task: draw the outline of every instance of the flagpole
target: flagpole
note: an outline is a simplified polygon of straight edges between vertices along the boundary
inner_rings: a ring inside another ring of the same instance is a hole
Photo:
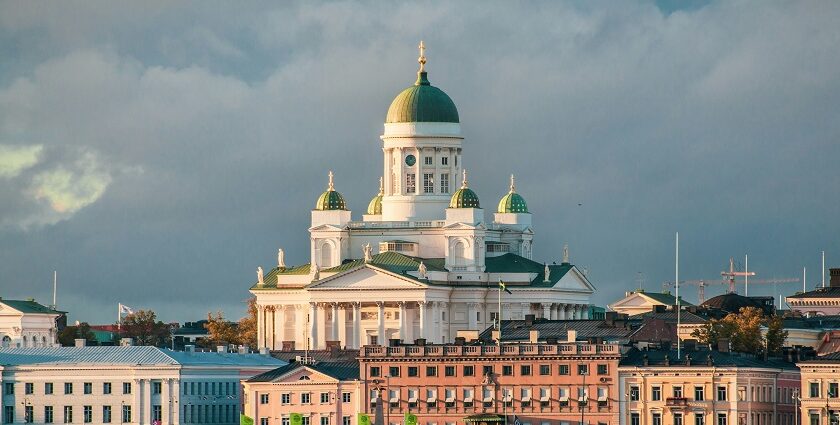
[[[117,319],[118,331],[122,330],[121,329],[121,303],[118,303],[118,321]]]
[[[501,296],[502,288],[500,283],[497,288],[498,290],[498,316],[497,320],[498,324],[498,340],[497,342],[501,350],[502,325],[502,317]],[[501,278],[500,281],[501,283]]]

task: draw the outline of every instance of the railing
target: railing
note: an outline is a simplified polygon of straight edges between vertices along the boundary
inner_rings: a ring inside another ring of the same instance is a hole
[[[393,347],[375,346],[364,346],[360,353],[360,357],[399,357],[440,356],[496,356],[541,355],[620,355],[619,345],[604,344],[505,344],[500,347],[496,345],[435,345],[421,346],[413,345]],[[681,398],[672,398],[676,400]]]
[[[673,397],[669,398],[666,398],[666,406],[671,407],[687,407],[688,405],[688,399],[684,397]]]
[[[444,227],[446,221],[440,220],[435,220],[433,221],[352,221],[348,223],[348,227],[352,229],[372,229],[395,228],[439,228]]]

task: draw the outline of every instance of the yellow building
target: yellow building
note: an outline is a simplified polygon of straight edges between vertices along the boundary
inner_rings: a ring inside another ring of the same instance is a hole
[[[795,394],[800,384],[800,373],[794,364],[773,359],[765,360],[746,355],[694,349],[682,350],[679,358],[676,350],[640,351],[633,348],[620,363],[619,370],[620,424],[635,425],[795,425]]]
[[[801,371],[801,411],[801,425],[835,425],[840,424],[840,353],[833,353],[818,358],[797,363]]]

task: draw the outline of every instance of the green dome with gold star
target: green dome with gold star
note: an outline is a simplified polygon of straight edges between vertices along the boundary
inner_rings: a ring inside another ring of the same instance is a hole
[[[451,198],[449,208],[480,208],[480,204],[479,199],[476,193],[468,187],[466,173],[466,169],[463,172],[462,184],[461,188],[456,191]]]
[[[346,203],[342,195],[334,189],[333,178],[333,174],[330,170],[329,175],[329,180],[328,189],[320,195],[317,201],[316,200],[315,210],[346,210]]]
[[[527,205],[523,197],[516,192],[515,187],[515,180],[513,175],[511,175],[510,191],[500,199],[497,209],[497,213],[529,213]]]
[[[380,177],[380,188],[378,193],[370,202],[367,209],[367,215],[382,215],[382,202],[384,195],[383,179]]]

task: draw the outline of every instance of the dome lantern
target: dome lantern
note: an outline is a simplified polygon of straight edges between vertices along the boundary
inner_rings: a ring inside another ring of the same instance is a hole
[[[527,205],[523,197],[516,192],[515,185],[515,178],[513,174],[510,177],[510,188],[508,193],[500,199],[497,209],[497,213],[529,213]]]
[[[424,44],[421,40],[419,47],[420,53],[418,60],[420,67],[417,73],[417,79],[414,85],[404,90],[395,97],[388,110],[385,123],[431,122],[448,123],[459,123],[459,117],[457,109],[453,101],[446,93],[430,84],[425,67],[426,61]]]
[[[450,202],[449,208],[480,208],[479,198],[475,192],[468,187],[466,168],[465,170],[464,168],[461,188],[454,193]]]
[[[320,195],[316,203],[315,210],[346,210],[346,203],[341,194],[334,190],[333,172],[329,171],[328,177],[329,175],[328,189]]]

